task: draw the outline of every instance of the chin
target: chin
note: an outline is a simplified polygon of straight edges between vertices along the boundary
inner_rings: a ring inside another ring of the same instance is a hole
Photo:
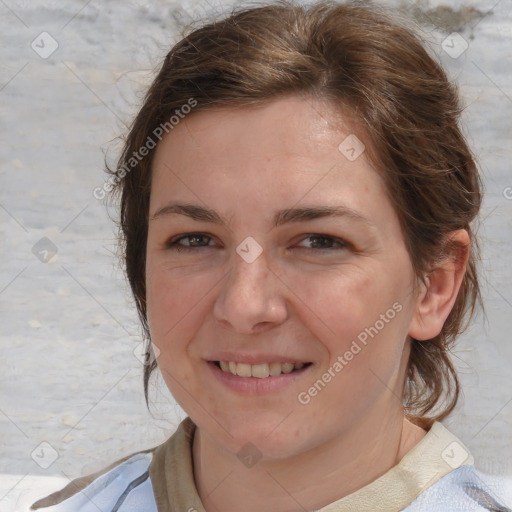
[[[297,449],[300,432],[297,428],[293,428],[291,423],[282,412],[249,413],[243,412],[231,416],[224,414],[220,417],[214,414],[210,416],[203,411],[198,418],[190,416],[194,422],[207,434],[212,437],[227,450],[236,454],[254,451],[257,456],[273,459],[280,459],[292,455]],[[213,420],[211,416],[216,417],[217,421]]]

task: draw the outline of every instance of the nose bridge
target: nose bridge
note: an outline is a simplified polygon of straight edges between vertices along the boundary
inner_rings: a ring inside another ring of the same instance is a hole
[[[214,310],[214,314],[219,321],[230,324],[231,328],[241,332],[252,332],[257,325],[265,323],[269,325],[282,322],[286,316],[286,305],[276,278],[270,269],[267,255],[262,251],[255,253],[250,241],[248,246],[241,243],[230,262],[230,271],[216,300]]]
[[[258,256],[247,259],[239,254],[241,248],[239,247],[236,254],[233,255],[230,275],[227,281],[227,292],[235,294],[249,294],[255,297],[258,295],[264,296],[272,293],[267,289],[269,284],[269,273],[267,257],[262,253]]]

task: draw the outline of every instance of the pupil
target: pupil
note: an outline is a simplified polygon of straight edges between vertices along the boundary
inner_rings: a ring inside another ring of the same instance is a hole
[[[315,248],[330,247],[332,241],[324,237],[311,237],[313,242],[312,244]],[[320,240],[320,243],[317,242]]]
[[[192,235],[190,238],[190,245],[193,245],[200,244],[202,239],[203,243],[204,241],[205,235]]]

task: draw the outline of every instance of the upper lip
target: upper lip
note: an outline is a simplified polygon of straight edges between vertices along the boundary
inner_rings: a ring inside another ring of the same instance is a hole
[[[311,362],[300,358],[294,357],[289,355],[269,354],[260,353],[256,354],[226,352],[222,352],[206,358],[209,361],[218,361],[233,362],[253,365],[267,363],[284,363],[288,362],[293,363],[306,363]]]

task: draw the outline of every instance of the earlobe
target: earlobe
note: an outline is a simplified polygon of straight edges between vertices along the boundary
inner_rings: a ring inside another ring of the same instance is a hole
[[[470,239],[466,230],[462,229],[449,233],[446,244],[446,256],[426,277],[418,295],[414,314],[412,318],[409,330],[409,336],[420,341],[431,339],[439,334],[455,303],[465,273],[470,251]]]

